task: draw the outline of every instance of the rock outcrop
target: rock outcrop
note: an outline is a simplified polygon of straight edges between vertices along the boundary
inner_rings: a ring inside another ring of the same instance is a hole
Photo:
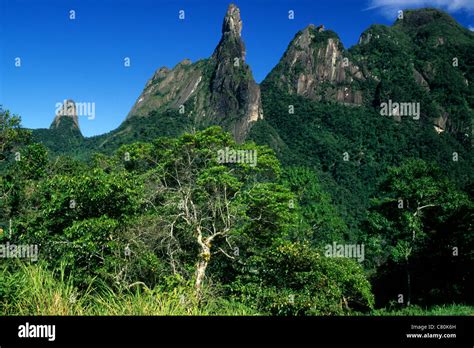
[[[211,60],[214,67],[210,86],[211,96],[210,118],[220,123],[226,123],[226,118],[232,117],[237,120],[231,127],[232,132],[237,140],[243,140],[253,122],[264,117],[260,97],[260,89],[253,77],[250,68],[245,62],[245,47],[241,38],[242,24],[240,15],[240,11],[235,5],[231,4],[228,9],[222,28],[222,39],[212,55]]]
[[[331,100],[346,104],[361,105],[363,101],[363,95],[358,85],[358,81],[364,81],[365,77],[358,66],[352,62],[346,53],[340,40],[335,32],[319,30],[314,25],[310,25],[297,34],[288,47],[284,55],[277,66],[270,73],[269,77],[276,85],[292,94],[297,94],[315,100]]]
[[[69,128],[79,131],[80,130],[79,125],[77,112],[76,105],[74,101],[69,99],[70,100],[66,100],[57,108],[55,117],[51,125],[50,124],[50,129],[54,129]]]
[[[156,71],[151,79],[147,83],[142,93],[129,113],[128,118],[134,116],[145,116],[151,111],[160,109],[164,107],[169,108],[177,108],[187,102],[190,97],[198,88],[203,76],[203,72],[200,66],[192,63],[188,58],[176,65],[172,70],[165,67],[160,68]]]
[[[235,5],[231,4],[224,19],[222,29],[222,37],[212,56],[208,59],[193,63],[186,59],[172,69],[160,68],[147,83],[144,90],[134,105],[127,118],[139,116],[147,116],[150,112],[171,109],[178,109],[193,119],[198,128],[214,125],[221,125],[224,129],[231,131],[237,141],[244,140],[253,122],[264,117],[260,97],[260,89],[253,77],[250,68],[245,62],[245,46],[241,38],[242,26],[240,11]]]

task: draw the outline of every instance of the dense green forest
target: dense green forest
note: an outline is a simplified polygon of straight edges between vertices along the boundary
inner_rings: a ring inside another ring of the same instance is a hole
[[[223,38],[211,59],[193,63],[181,63],[173,70],[157,72],[147,84],[149,98],[114,131],[90,138],[83,137],[73,118],[57,119],[54,128],[29,130],[22,128],[20,117],[0,108],[0,314],[117,315],[125,314],[166,315],[472,315],[474,302],[474,250],[473,215],[474,34],[440,11],[429,9],[409,11],[392,26],[373,25],[362,34],[359,44],[346,50],[335,33],[310,26],[296,34],[279,63],[257,88],[248,65],[236,72],[227,57],[244,56],[239,30],[226,27],[241,20],[232,4],[223,25]],[[195,96],[178,107],[162,104],[165,90],[182,91],[203,70],[205,76]],[[380,106],[389,101],[418,103],[419,115],[383,116]],[[26,258],[11,257],[12,247],[35,246],[38,253]],[[262,116],[246,123],[241,120],[249,104],[262,109]],[[233,111],[224,117],[217,112],[207,121],[198,112],[215,112],[214,108]],[[163,86],[164,74],[176,73],[181,77]],[[245,135],[245,141],[236,141],[234,132]]]
[[[216,127],[174,138],[157,138],[153,141],[123,145],[112,155],[96,154],[89,163],[64,156],[50,158],[44,145],[31,142],[30,133],[19,127],[19,118],[2,111],[2,145],[8,156],[2,159],[2,243],[13,245],[39,245],[39,259],[29,264],[13,259],[2,262],[0,294],[2,314],[75,314],[233,314],[322,315],[372,313],[378,303],[393,310],[412,304],[421,306],[457,303],[462,305],[450,307],[446,313],[467,313],[472,293],[472,232],[469,225],[472,221],[472,200],[454,182],[445,177],[439,167],[422,160],[407,160],[397,167],[390,167],[382,174],[378,194],[369,207],[360,231],[356,235],[314,171],[301,165],[282,166],[272,149],[249,142],[237,145],[229,134]],[[326,245],[336,243],[364,243],[366,251],[364,261],[343,257],[328,257]],[[258,152],[258,165],[243,163],[219,164],[216,153],[223,148]],[[399,304],[398,294],[405,294],[405,300]],[[404,207],[400,208],[399,197],[403,197]],[[407,284],[405,274],[413,279]]]

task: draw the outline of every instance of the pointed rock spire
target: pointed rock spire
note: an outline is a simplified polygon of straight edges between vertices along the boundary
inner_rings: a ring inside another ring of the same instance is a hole
[[[232,132],[237,141],[242,141],[250,128],[251,123],[259,119],[263,118],[263,111],[260,98],[260,89],[253,77],[250,68],[245,62],[245,47],[241,38],[242,22],[240,15],[240,10],[234,4],[230,4],[223,22],[222,33],[222,37],[211,58],[215,65],[213,78],[210,86],[212,91],[211,106],[214,115],[219,115],[224,118],[224,122],[228,122],[231,119],[239,119],[233,126]],[[228,98],[233,95],[236,98]]]
[[[49,129],[57,129],[65,126],[79,130],[79,125],[77,111],[75,102],[69,99],[65,101],[58,107],[56,111],[56,115]]]
[[[227,60],[232,60],[234,63],[237,58],[241,62],[245,62],[245,46],[241,38],[242,22],[240,15],[240,9],[233,4],[230,4],[224,19],[222,27],[222,36],[220,41],[214,52],[212,57],[218,61]]]
[[[242,21],[240,15],[240,9],[234,4],[230,4],[228,8],[227,13],[224,19],[222,30],[222,34],[228,33],[237,37],[241,37],[242,25]]]
[[[242,25],[239,8],[233,4],[229,4],[222,26],[222,36],[211,58],[192,63],[188,60],[183,61],[170,70],[166,68],[159,69],[148,83],[129,114],[128,118],[150,115],[152,111],[163,111],[173,109],[181,109],[197,127],[207,127],[211,125],[219,125],[232,133],[237,141],[243,141],[248,133],[253,122],[263,118],[263,111],[260,96],[260,89],[253,77],[250,68],[245,62],[245,47],[241,37]]]

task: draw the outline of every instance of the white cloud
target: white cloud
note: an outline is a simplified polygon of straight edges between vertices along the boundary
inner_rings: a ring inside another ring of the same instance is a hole
[[[469,26],[469,28],[468,26],[469,30],[474,31],[474,26]]]
[[[474,14],[474,0],[370,0],[369,10],[379,10],[385,15],[390,18],[396,18],[398,10],[410,8],[429,7],[433,7],[442,9],[451,12],[465,11],[469,14]]]

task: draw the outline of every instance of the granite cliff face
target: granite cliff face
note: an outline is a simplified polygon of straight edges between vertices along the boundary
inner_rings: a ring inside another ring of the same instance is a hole
[[[260,89],[253,78],[251,70],[245,62],[245,47],[241,38],[242,22],[240,15],[240,10],[232,3],[228,8],[222,27],[222,37],[211,58],[192,63],[188,58],[171,69],[164,67],[157,70],[153,76],[147,83],[144,90],[128,115],[128,119],[139,116],[146,116],[152,111],[159,111],[175,109],[191,118],[198,129],[211,125],[221,125],[224,129],[231,131],[237,141],[243,141],[253,122],[264,117],[260,99]]]
[[[348,56],[336,33],[326,30],[321,26],[310,25],[298,33],[289,45],[278,65],[273,69],[268,78],[280,88],[290,93],[300,95],[315,100],[330,100],[346,104],[361,105],[363,101],[363,95],[357,83],[365,80],[365,77],[358,66]]]

